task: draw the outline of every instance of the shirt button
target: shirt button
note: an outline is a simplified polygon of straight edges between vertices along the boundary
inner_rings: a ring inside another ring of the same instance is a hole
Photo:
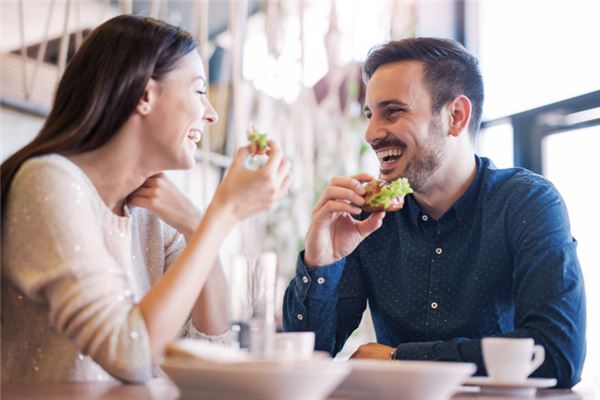
[[[302,280],[306,285],[309,281],[309,280],[307,276],[303,276],[302,279]]]
[[[437,255],[441,255],[443,251],[442,248],[437,248],[436,247],[435,252]]]
[[[428,221],[428,216],[424,214],[423,214],[421,218],[423,222],[424,220],[424,222]]]
[[[431,308],[433,309],[437,309],[438,308],[438,304],[436,302],[432,302],[431,304]]]
[[[303,315],[302,314],[298,314],[297,316],[298,320],[302,321],[303,319]]]
[[[317,281],[318,284],[323,284],[325,281],[326,280],[322,277],[319,277]]]

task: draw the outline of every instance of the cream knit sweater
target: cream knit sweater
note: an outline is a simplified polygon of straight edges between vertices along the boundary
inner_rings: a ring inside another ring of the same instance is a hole
[[[166,268],[181,252],[185,244],[183,236],[145,209],[125,210],[126,216],[120,217],[112,213],[103,202],[89,178],[78,166],[63,156],[54,154],[27,160],[14,178],[7,201],[2,233],[1,344],[2,382],[54,382],[111,380],[115,377],[123,381],[142,382],[153,376],[154,367],[146,327],[138,306],[140,299],[163,274]]]

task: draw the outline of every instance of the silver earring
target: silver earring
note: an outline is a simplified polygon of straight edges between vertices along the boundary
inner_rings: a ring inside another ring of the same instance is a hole
[[[142,112],[146,114],[150,112],[151,109],[149,105],[144,105],[142,108]]]

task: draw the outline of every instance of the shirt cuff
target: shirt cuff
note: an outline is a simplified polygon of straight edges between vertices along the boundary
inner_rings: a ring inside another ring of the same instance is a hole
[[[422,360],[445,361],[466,361],[459,351],[459,348],[463,342],[469,341],[467,339],[461,338],[457,338],[449,341],[440,341],[420,342],[404,343],[399,345],[396,349],[396,355],[395,359],[402,360]]]
[[[399,360],[430,360],[434,359],[432,354],[435,346],[437,342],[434,341],[430,342],[417,342],[400,344],[396,349],[396,351],[394,359]]]
[[[306,266],[303,260],[304,256],[304,251],[302,251],[299,256],[297,261],[295,283],[297,288],[300,292],[302,298],[310,297],[315,298],[328,298],[335,294],[346,260],[347,259],[343,258],[334,263],[325,265],[310,269]]]

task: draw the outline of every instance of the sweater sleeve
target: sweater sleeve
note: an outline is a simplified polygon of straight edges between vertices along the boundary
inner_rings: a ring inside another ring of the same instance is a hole
[[[10,190],[3,227],[3,271],[6,277],[32,300],[48,303],[49,322],[57,330],[74,342],[80,352],[89,355],[108,372],[118,379],[130,382],[142,382],[152,377],[152,360],[147,330],[138,306],[134,301],[125,273],[106,249],[106,240],[120,240],[119,236],[105,239],[96,196],[87,181],[64,166],[41,159],[26,162],[14,179]],[[123,234],[114,231],[115,236]]]
[[[182,234],[170,226],[163,222],[162,224],[163,228],[163,235],[165,246],[165,272],[171,264],[180,256],[186,246],[186,242],[183,234]]]

